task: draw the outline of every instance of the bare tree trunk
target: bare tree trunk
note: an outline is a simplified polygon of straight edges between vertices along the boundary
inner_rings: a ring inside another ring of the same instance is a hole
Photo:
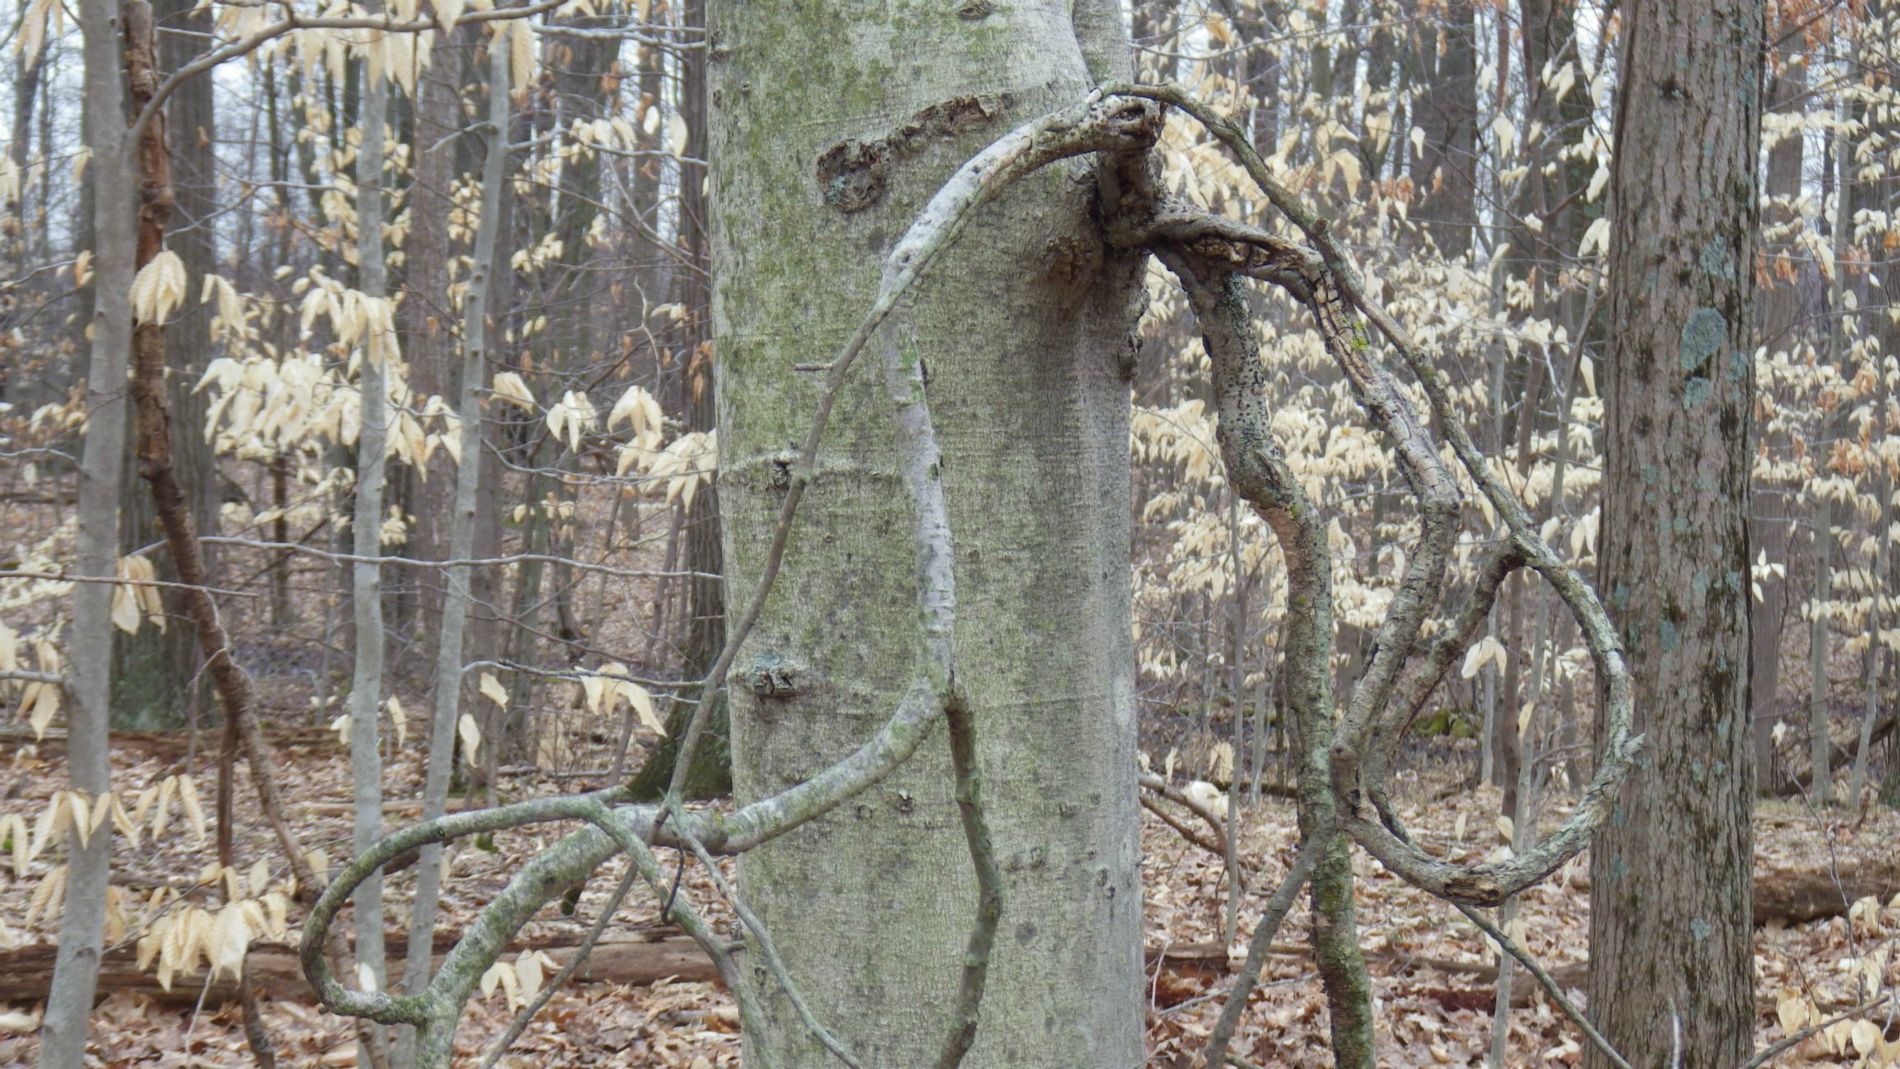
[[[957,571],[956,680],[977,726],[976,759],[1002,876],[1003,928],[991,953],[981,1021],[965,1069],[1066,1065],[1126,1069],[1142,1061],[1133,697],[1128,619],[1128,384],[1121,367],[1139,291],[1139,260],[1102,249],[1090,223],[1091,183],[1054,169],[1027,180],[970,223],[895,329],[927,369]],[[712,97],[714,300],[727,604],[747,605],[758,585],[784,490],[783,450],[808,424],[821,377],[804,370],[853,327],[877,284],[879,262],[951,170],[1019,121],[1082,98],[1098,78],[1126,77],[1119,5],[1093,0],[971,5],[961,19],[940,8],[848,0],[812,6],[718,1],[708,4]],[[880,374],[860,367],[842,390],[771,597],[733,667],[731,695],[735,792],[742,803],[776,792],[854,749],[905,695],[915,662],[916,562]],[[814,1010],[870,1065],[931,1065],[957,984],[976,888],[956,814],[948,747],[939,731],[897,772],[838,811],[740,858],[740,886]],[[746,1035],[748,1065],[764,1049],[788,1069],[833,1065],[749,952],[768,1020]],[[939,133],[907,137],[910,123]]]
[[[450,514],[449,559],[473,558],[483,433],[481,391],[487,381],[489,276],[494,272],[502,199],[505,194],[509,111],[509,48],[491,44],[489,109],[482,177],[482,201],[476,232],[469,285],[464,296],[461,367],[457,409],[461,447]],[[469,567],[447,568],[447,587],[440,621],[434,685],[434,714],[430,731],[422,820],[436,819],[445,811],[454,757],[462,689],[464,635],[471,607]],[[403,973],[404,989],[420,995],[430,980],[432,937],[440,890],[442,845],[430,842],[421,849],[417,865],[417,884],[409,930],[409,947]],[[395,1065],[413,1064],[415,1034],[406,1028]]]
[[[1462,257],[1472,246],[1477,219],[1476,200],[1478,100],[1476,27],[1473,0],[1451,0],[1416,32],[1420,80],[1426,87],[1415,100],[1415,122],[1426,134],[1419,153],[1413,160],[1413,177],[1422,199],[1411,215],[1423,221],[1441,252],[1452,258]]]
[[[124,128],[123,48],[120,17],[142,10],[149,34],[149,8],[140,2],[124,7],[107,0],[81,0],[85,95],[91,104],[86,140],[91,153],[92,225],[95,268],[87,397],[88,417],[78,496],[78,524],[73,571],[78,576],[106,578],[116,575],[119,513],[123,492],[127,412],[125,382],[133,326],[129,300],[136,255],[133,171]],[[109,820],[83,846],[77,833],[69,833],[66,892],[57,959],[42,1030],[40,1064],[45,1069],[81,1069],[100,962],[113,836]],[[110,663],[113,627],[110,621],[111,585],[97,582],[74,583],[73,619],[68,648],[72,674],[67,763],[71,788],[99,800],[111,791],[109,734],[110,675],[99,667]]]
[[[1883,604],[1893,593],[1883,585],[1889,545],[1887,534],[1894,521],[1894,480],[1890,477],[1878,477],[1875,482],[1881,487],[1880,498],[1882,505],[1871,567],[1869,589],[1875,593],[1863,629],[1869,638],[1863,666],[1864,709],[1861,718],[1848,795],[1849,805],[1858,805],[1865,783],[1873,730],[1878,715],[1880,666],[1885,651],[1881,636],[1882,627],[1886,620],[1883,614]]]
[[[26,263],[28,258],[26,196],[34,104],[44,73],[50,38],[43,35],[33,55],[15,55],[11,139],[6,149],[20,188],[1,208],[5,209],[4,232],[0,234],[0,263],[10,272],[18,272]],[[8,385],[4,379],[0,379],[0,392]],[[0,312],[10,315],[13,308],[4,308]]]
[[[1751,464],[1754,387],[1751,335],[1760,130],[1763,13],[1759,0],[1653,0],[1623,10],[1621,80],[1617,103],[1608,322],[1615,324],[1607,366],[1605,498],[1600,580],[1630,659],[1638,730],[1648,747],[1592,845],[1590,1012],[1609,1041],[1634,1066],[1730,1067],[1744,1062],[1752,1049],[1755,1018],[1750,918],[1753,769],[1748,683],[1750,566],[1746,513]],[[1601,1069],[1608,1059],[1587,1048],[1585,1066]]]
[[[705,175],[702,164],[682,161],[677,232],[682,261],[673,272],[672,299],[685,310],[679,350],[679,394],[673,405],[686,412],[689,431],[713,431],[717,421],[710,328],[711,302],[706,237]],[[679,533],[684,547],[685,589],[681,675],[684,680],[703,678],[725,643],[723,563],[717,486],[703,486],[684,510]],[[695,694],[694,699],[715,702],[705,744],[700,747],[683,787],[691,797],[715,797],[731,790],[728,702],[723,694]],[[686,155],[694,160],[706,160],[706,70],[703,50],[693,48],[682,55],[681,115],[688,130]],[[678,701],[670,712],[666,738],[651,754],[633,782],[639,797],[658,797],[671,782],[679,738],[695,708],[694,702]],[[686,0],[685,26],[704,28],[704,0]]]
[[[1812,583],[1809,602],[1809,700],[1808,717],[1812,797],[1818,804],[1826,806],[1834,803],[1833,778],[1829,761],[1831,751],[1828,652],[1828,625],[1825,611],[1831,588],[1832,510],[1830,501],[1816,494],[1812,502]]]
[[[370,318],[360,340],[359,384],[361,423],[356,452],[357,473],[352,524],[353,551],[358,560],[351,565],[355,655],[350,700],[350,743],[354,809],[353,846],[360,854],[382,836],[382,774],[380,724],[385,645],[381,565],[360,559],[381,556],[388,419],[386,365],[396,346],[394,326],[385,306]],[[361,146],[356,172],[359,290],[367,300],[384,301],[387,287],[382,231],[384,223],[382,189],[387,111],[387,78],[379,63],[362,62]],[[354,902],[357,968],[379,991],[386,988],[381,874],[375,874],[357,892]],[[359,1047],[359,1064],[381,1059],[385,1032],[377,1027]],[[381,5],[371,2],[372,14]]]
[[[1773,731],[1780,714],[1779,699],[1783,622],[1788,599],[1788,577],[1768,575],[1759,578],[1762,595],[1752,606],[1751,711],[1759,784],[1764,793],[1772,792],[1778,784]],[[1800,289],[1796,272],[1779,270],[1793,260],[1771,259],[1770,282],[1760,295],[1757,318],[1761,343],[1772,352],[1793,345],[1800,317]],[[1795,497],[1782,485],[1756,487],[1750,535],[1759,559],[1787,567]],[[1804,137],[1793,132],[1768,149],[1766,195],[1791,201],[1801,193]],[[1806,97],[1807,71],[1805,60],[1794,50],[1783,51],[1780,66],[1769,82],[1767,105],[1771,111],[1799,111]],[[1777,203],[1765,225],[1788,222],[1793,210]],[[1786,444],[1772,438],[1764,444],[1771,452]],[[1770,251],[1785,254],[1791,251],[1786,244]]]
[[[430,67],[417,81],[412,155],[414,172],[405,211],[411,225],[404,249],[402,287],[406,294],[400,311],[410,384],[415,397],[453,396],[458,347],[449,308],[449,268],[452,250],[449,229],[452,187],[462,173],[458,165],[458,131],[464,123],[461,107],[461,65],[457,53],[472,42],[479,28],[465,25],[439,38]],[[438,452],[424,478],[410,489],[417,503],[404,552],[418,559],[441,559],[450,535],[455,480],[448,456]],[[441,609],[444,596],[433,569],[414,569],[412,599],[420,620],[433,619]],[[419,647],[432,654],[442,637],[440,628],[424,627],[417,636]]]
[[[167,246],[180,257],[190,287],[216,268],[213,218],[217,214],[214,101],[211,78],[197,77],[183,83],[165,104],[175,205],[181,221],[170,228]],[[190,627],[142,627],[135,633],[116,634],[113,668],[113,725],[120,728],[171,729],[193,723],[203,695],[196,644]],[[209,310],[193,290],[168,322],[171,406],[178,415],[171,449],[183,483],[196,493],[191,503],[195,528],[205,535],[217,534],[218,486],[209,443],[202,432],[207,397],[193,390],[210,358]],[[209,8],[198,9],[194,0],[164,0],[155,6],[157,71],[160,78],[195,58],[211,41],[212,19]],[[128,554],[162,536],[152,500],[136,483],[130,483],[121,516],[121,554]],[[156,561],[159,579],[177,579],[171,561],[161,554]],[[164,598],[173,615],[180,615],[178,591],[165,591]],[[136,449],[128,445],[128,463],[136,463]]]

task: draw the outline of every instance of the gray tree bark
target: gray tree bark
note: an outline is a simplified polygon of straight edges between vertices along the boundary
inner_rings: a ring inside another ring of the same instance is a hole
[[[362,560],[382,555],[380,532],[383,519],[388,411],[385,361],[394,358],[393,321],[371,322],[359,342],[361,353],[359,372],[361,427],[356,445],[356,480],[351,534],[356,561],[351,567],[354,632],[354,657],[349,728],[353,793],[353,846],[360,853],[382,835],[382,773],[380,727],[385,652],[381,565]],[[383,238],[382,170],[384,166],[388,83],[381,65],[360,63],[362,77],[361,146],[356,175],[358,287],[365,298],[384,299],[388,287]],[[381,991],[386,987],[381,874],[376,874],[360,888],[355,904],[355,946],[360,976]],[[381,1063],[382,1052],[362,1048],[381,1046],[384,1036],[379,1028],[359,1043],[358,1064]],[[390,333],[379,341],[370,335],[385,330]]]
[[[120,5],[110,0],[84,0],[80,8],[86,98],[94,105],[87,132],[95,261],[87,400],[88,419],[79,482],[78,523],[73,572],[80,577],[109,577],[115,575],[128,417],[126,378],[132,327],[130,296],[136,252],[135,187],[125,128]],[[113,833],[108,820],[83,847],[77,834],[69,834],[66,892],[56,964],[42,1029],[40,1065],[49,1069],[81,1069],[100,962]],[[111,790],[108,727],[111,686],[107,666],[112,657],[111,586],[105,583],[76,582],[68,654],[71,673],[67,763],[71,788],[98,799]]]
[[[488,295],[495,264],[502,199],[506,192],[507,134],[509,119],[509,49],[490,43],[489,108],[481,182],[482,197],[463,312],[462,355],[457,404],[460,446],[450,510],[448,558],[461,561],[474,556],[483,435],[482,390],[488,382]],[[424,820],[436,819],[445,811],[461,713],[465,636],[473,602],[470,586],[471,567],[460,566],[446,569],[446,588],[437,644],[431,724],[422,811]],[[420,994],[431,979],[433,931],[440,896],[442,845],[434,842],[421,847],[403,978],[404,991]],[[406,1032],[394,1062],[399,1067],[414,1064],[414,1033]]]
[[[1763,9],[1760,0],[1648,0],[1626,8],[1611,195],[1614,215],[1609,268],[1610,355],[1607,363],[1604,545],[1600,579],[1631,659],[1637,727],[1648,746],[1592,848],[1590,1011],[1600,1029],[1631,1065],[1723,1069],[1746,1061],[1753,1042],[1750,888],[1753,752],[1749,724],[1749,544],[1746,525],[1754,380],[1751,335],[1760,129]],[[1587,1050],[1585,1066],[1607,1066],[1603,1054]]]
[[[1090,223],[1091,169],[1073,164],[1034,175],[985,210],[913,299],[906,338],[928,375],[961,596],[954,642],[1004,882],[1002,923],[969,1066],[1083,1065],[1120,1069],[1142,1061],[1133,702],[1128,614],[1128,384],[1122,362],[1140,297],[1135,258],[1106,252]],[[797,367],[828,359],[876,291],[882,257],[954,167],[1021,120],[1078,100],[1096,80],[1123,74],[1127,47],[1115,5],[1044,0],[1004,6],[760,5],[711,2],[714,312],[728,605],[749,603],[778,514],[790,452],[810,418],[822,376]],[[731,707],[736,792],[742,803],[794,784],[853,749],[889,714],[909,680],[915,649],[914,544],[879,373],[863,367],[841,396],[775,587],[734,668]],[[834,814],[742,857],[741,886],[819,1017],[871,1064],[925,1064],[935,1058],[959,975],[976,887],[958,820],[947,748],[934,736],[908,765]],[[792,1068],[832,1064],[780,994],[746,1042]],[[752,953],[758,989],[777,992]]]

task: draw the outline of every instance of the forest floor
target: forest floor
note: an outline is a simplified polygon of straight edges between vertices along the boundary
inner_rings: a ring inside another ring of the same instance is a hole
[[[1392,1065],[1481,1065],[1490,1042],[1496,966],[1483,937],[1456,912],[1400,883],[1361,853],[1359,923],[1376,990],[1382,1062]],[[740,1064],[736,1011],[723,989],[700,979],[642,983],[576,982],[558,993],[499,1065],[559,1069],[570,1066],[726,1067]],[[1228,886],[1222,861],[1144,811],[1145,932],[1151,961],[1147,1025],[1152,1067],[1187,1066],[1211,1027],[1228,981],[1221,945]],[[1830,1015],[1859,1001],[1869,979],[1891,991],[1900,977],[1900,885],[1843,916],[1757,929],[1758,1042],[1765,1046],[1819,1014]],[[105,997],[94,1019],[98,1064],[105,1066],[250,1066],[238,1004],[198,1003],[204,969],[182,969],[169,995],[149,983]],[[1900,845],[1900,813],[1816,811],[1797,803],[1764,803],[1757,817],[1757,881],[1821,872],[1843,887],[1868,866],[1892,866]],[[1241,1032],[1236,1052],[1262,1066],[1326,1065],[1323,993],[1304,943],[1309,922],[1301,908],[1286,923]],[[196,902],[215,911],[219,893],[193,877],[214,867],[215,851],[186,807],[174,800],[166,827],[153,835],[148,812],[139,846],[122,846],[115,859],[115,881],[130,889],[122,909],[130,934]],[[303,842],[339,861],[348,855],[347,753],[330,733],[306,729],[279,736],[280,774]],[[1524,940],[1529,950],[1568,987],[1579,988],[1587,946],[1588,865],[1576,862],[1524,897]],[[1436,802],[1431,784],[1413,781],[1400,796],[1401,814],[1428,847],[1460,860],[1478,860],[1500,848],[1496,793],[1470,790]],[[1254,918],[1291,861],[1294,836],[1291,803],[1271,797],[1245,811],[1239,853],[1248,874],[1231,951],[1237,964]],[[527,829],[454,853],[442,927],[458,930],[527,858],[561,830]],[[262,1019],[283,1067],[355,1065],[350,1029],[306,999],[285,996],[262,1002]],[[33,902],[55,860],[50,852],[0,876],[0,983],[18,979],[25,954],[52,941],[59,925]],[[195,770],[206,821],[214,809],[215,736],[188,754],[184,736],[142,736],[116,745],[115,779],[128,799],[172,775]],[[1528,977],[1517,974],[1508,1065],[1579,1065],[1581,1036]],[[63,744],[18,745],[0,777],[0,838],[11,815],[31,827],[63,784]],[[284,890],[282,864],[240,766],[237,782],[237,891],[250,896]],[[1900,1065],[1900,1020],[1883,1010],[1872,1060],[1858,1054],[1851,1020],[1786,1055],[1779,1064]],[[591,880],[571,917],[550,905],[521,935],[530,943],[572,945],[591,924],[622,872],[618,860]],[[472,1000],[458,1037],[458,1064],[472,1064],[512,1018],[510,984]],[[0,1066],[32,1063],[37,1004],[0,998]],[[519,771],[503,783],[511,798],[599,786],[585,775]],[[411,749],[392,755],[388,798],[414,798],[421,772]],[[653,933],[659,909],[651,896],[634,895],[613,931]],[[726,916],[703,872],[688,868],[683,887],[718,920]],[[389,880],[390,929],[401,929],[414,869]],[[289,932],[264,940],[294,943],[298,914],[292,907]],[[413,812],[396,805],[392,825]]]

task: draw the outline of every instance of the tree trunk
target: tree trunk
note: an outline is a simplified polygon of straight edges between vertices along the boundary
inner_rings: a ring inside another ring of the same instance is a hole
[[[82,0],[79,19],[83,36],[85,97],[92,103],[87,132],[95,264],[87,400],[88,419],[80,475],[74,575],[103,578],[115,575],[128,417],[125,384],[132,329],[130,295],[136,254],[135,193],[124,125],[121,20],[126,10],[110,0]],[[43,1023],[39,1064],[47,1069],[81,1069],[100,962],[113,833],[108,821],[82,848],[78,835],[69,832],[66,891],[54,979]],[[74,583],[73,619],[68,648],[71,673],[67,764],[71,788],[99,799],[111,790],[108,728],[111,676],[98,667],[110,663],[113,627],[110,621],[111,586],[103,582]],[[142,8],[149,35],[149,8]]]
[[[1128,384],[1121,366],[1139,295],[1138,261],[1104,251],[1091,223],[1089,170],[1080,164],[1035,174],[982,212],[915,294],[906,338],[927,370],[958,568],[957,678],[974,722],[988,816],[1004,878],[1002,933],[991,956],[980,1030],[964,1067],[1071,1065],[1131,1069],[1142,1061],[1140,922],[1128,577]],[[946,9],[851,0],[821,5],[710,4],[714,300],[727,604],[746,605],[757,587],[782,495],[785,449],[808,428],[821,376],[796,367],[825,361],[870,305],[883,257],[954,167],[1019,121],[1082,98],[1096,78],[1125,76],[1126,48],[1116,4],[1052,0]],[[894,429],[878,369],[860,366],[841,395],[770,600],[734,666],[731,696],[735,791],[743,803],[777,791],[849,752],[890,714],[912,674],[916,609],[912,522],[897,468]],[[943,1044],[977,894],[952,792],[949,756],[939,734],[894,775],[832,815],[742,857],[740,885],[817,1014],[871,1065],[928,1065]],[[791,1069],[834,1064],[806,1033],[754,952],[746,957],[768,1005],[765,1028],[747,1033],[748,1050],[770,1049]]]
[[[460,441],[450,512],[449,559],[473,557],[482,451],[481,389],[487,384],[488,322],[487,294],[495,263],[501,200],[505,194],[508,153],[503,139],[508,128],[509,96],[499,88],[509,85],[509,48],[490,45],[490,83],[498,89],[490,95],[485,157],[481,178],[482,200],[463,311],[462,356],[457,405]],[[448,568],[438,639],[422,820],[436,819],[445,811],[456,746],[463,688],[464,638],[471,611],[470,567]],[[411,940],[404,966],[404,990],[419,995],[429,983],[433,961],[429,954],[440,893],[442,845],[433,843],[421,847],[409,932]],[[414,1033],[406,1030],[395,1062],[399,1067],[413,1064]]]
[[[381,565],[363,560],[380,556],[384,500],[387,429],[386,365],[394,361],[395,334],[385,301],[380,315],[373,311],[358,343],[361,427],[356,445],[356,480],[352,526],[354,562],[350,567],[355,639],[349,729],[354,812],[352,845],[359,854],[381,837],[382,776],[380,724],[385,652]],[[361,148],[356,167],[359,289],[365,298],[383,302],[387,287],[383,237],[384,209],[382,194],[387,105],[387,79],[380,63],[359,64],[362,79]],[[386,990],[381,877],[379,873],[356,891],[354,909],[358,969],[367,971],[377,990]],[[383,1031],[379,1027],[359,1043],[358,1064],[382,1061]]]
[[[1773,731],[1779,718],[1780,658],[1784,614],[1788,599],[1787,577],[1769,574],[1759,578],[1762,596],[1752,607],[1751,712],[1760,789],[1773,792],[1780,778],[1775,759]],[[1760,343],[1772,352],[1793,346],[1800,317],[1800,292],[1789,242],[1770,250],[1768,282],[1757,303]],[[1794,499],[1783,485],[1757,487],[1751,519],[1750,542],[1767,564],[1787,565]],[[1766,195],[1774,200],[1763,226],[1792,221],[1794,201],[1801,194],[1804,137],[1791,131],[1768,150]],[[1806,59],[1791,49],[1780,53],[1780,66],[1768,83],[1767,108],[1779,112],[1800,111],[1807,92]],[[1771,453],[1786,445],[1772,437],[1764,444]]]
[[[1814,772],[1809,783],[1814,799],[1824,807],[1834,802],[1833,782],[1829,762],[1832,746],[1829,725],[1830,716],[1828,626],[1825,612],[1831,586],[1832,511],[1830,502],[1817,494],[1812,503],[1812,585],[1809,602],[1809,690],[1808,717],[1810,765]]]
[[[1452,258],[1462,257],[1471,247],[1477,220],[1476,200],[1478,95],[1476,26],[1472,0],[1451,0],[1418,28],[1416,50],[1424,89],[1416,98],[1415,121],[1426,134],[1412,168],[1421,201],[1411,214],[1424,223],[1441,252]],[[1402,129],[1394,136],[1405,137]]]
[[[673,273],[672,299],[684,309],[679,357],[680,389],[673,408],[684,411],[690,431],[713,430],[717,421],[709,324],[711,295],[707,282],[706,195],[703,166],[682,162],[677,231],[681,263]],[[711,486],[702,487],[686,507],[682,526],[686,587],[682,679],[704,678],[725,643],[723,562],[717,489]],[[689,797],[715,797],[731,791],[729,717],[724,695],[696,696],[716,703],[704,745],[698,749],[684,786]],[[686,156],[700,161],[707,158],[707,84],[703,49],[683,53],[681,114],[688,131]],[[658,798],[673,776],[678,740],[696,706],[678,701],[669,715],[668,733],[633,781],[640,798]],[[684,13],[687,27],[704,27],[704,0],[688,0]]]
[[[1614,214],[1608,285],[1612,343],[1607,363],[1604,545],[1600,579],[1630,655],[1638,730],[1648,746],[1592,849],[1590,1011],[1601,1031],[1633,1066],[1726,1069],[1746,1060],[1752,1048],[1754,1014],[1749,920],[1753,759],[1749,722],[1749,549],[1746,526],[1754,379],[1751,334],[1763,16],[1759,0],[1653,0],[1626,9],[1611,194]],[[1584,1065],[1608,1065],[1592,1048]]]
[[[404,247],[402,285],[405,295],[399,313],[410,384],[419,405],[425,397],[440,396],[451,403],[458,395],[456,363],[461,355],[449,302],[451,190],[461,174],[455,140],[444,142],[463,125],[460,51],[472,51],[481,29],[465,24],[437,42],[432,63],[417,81],[412,155],[414,169],[405,211],[411,225]],[[412,491],[417,502],[404,553],[419,560],[440,560],[446,553],[456,478],[453,464],[445,452],[438,452]],[[420,619],[435,619],[446,595],[433,569],[407,569]],[[441,640],[440,628],[422,627],[416,637],[424,651],[433,654]]]
[[[1881,506],[1869,578],[1869,587],[1874,593],[1863,629],[1868,637],[1868,646],[1864,653],[1862,687],[1864,698],[1849,785],[1848,803],[1859,806],[1861,793],[1865,783],[1874,727],[1879,714],[1879,680],[1881,660],[1886,651],[1881,636],[1886,619],[1882,608],[1889,595],[1881,584],[1886,568],[1887,535],[1893,524],[1893,480],[1883,474],[1875,476],[1875,485],[1881,488],[1879,495]]]
[[[198,76],[182,84],[166,104],[176,205],[183,222],[166,244],[180,257],[187,275],[187,299],[168,321],[171,406],[176,415],[172,451],[182,484],[195,490],[191,505],[196,530],[215,536],[218,502],[210,445],[202,431],[208,396],[193,390],[210,358],[210,308],[196,301],[203,277],[217,268],[212,218],[217,214],[214,107],[211,78]],[[200,703],[199,658],[190,626],[169,626],[161,632],[148,621],[135,633],[114,635],[112,721],[114,728],[139,730],[183,727]],[[159,29],[156,53],[160,77],[194,59],[211,39],[212,21],[210,9],[195,10],[195,0],[165,0],[154,7]],[[128,485],[121,518],[121,554],[128,554],[163,537],[150,495],[135,483]],[[176,580],[176,572],[167,556],[153,554],[160,580]],[[176,591],[166,591],[164,599],[173,616],[183,616]],[[136,463],[136,445],[128,443],[128,463]]]

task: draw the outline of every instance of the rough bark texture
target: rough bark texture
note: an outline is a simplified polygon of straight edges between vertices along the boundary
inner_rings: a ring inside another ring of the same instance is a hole
[[[193,391],[211,357],[210,328],[211,307],[197,301],[203,277],[217,269],[212,217],[218,212],[214,143],[216,127],[211,78],[198,76],[182,84],[166,103],[172,198],[178,215],[165,245],[181,257],[188,280],[188,298],[166,323],[169,406],[177,415],[170,452],[182,484],[193,491],[189,503],[195,529],[202,535],[217,534],[217,486],[210,445],[202,431],[208,394]],[[162,632],[148,624],[132,635],[115,635],[112,720],[118,728],[176,728],[184,725],[199,696],[192,693],[199,667],[195,636],[189,626],[169,626]],[[163,0],[155,6],[157,79],[195,59],[211,38],[212,15],[189,0]],[[131,484],[121,510],[121,553],[129,553],[164,537],[151,497]],[[153,554],[161,579],[176,580],[177,574],[164,555]],[[174,614],[183,608],[175,591],[166,591],[165,602]]]
[[[1780,659],[1783,620],[1789,596],[1787,577],[1770,575],[1759,578],[1762,594],[1752,612],[1751,702],[1758,780],[1763,791],[1772,791],[1781,775],[1775,765],[1774,727],[1779,717]],[[1793,260],[1771,259],[1767,282],[1758,295],[1756,319],[1762,344],[1772,352],[1794,343],[1801,312],[1798,277],[1793,270],[1779,270],[1784,262],[1792,269]],[[1771,564],[1788,564],[1792,528],[1790,511],[1796,503],[1783,485],[1762,486],[1753,498],[1751,544]],[[1767,150],[1766,197],[1786,199],[1788,205],[1776,204],[1762,225],[1786,224],[1794,211],[1790,206],[1801,191],[1805,139],[1791,133]],[[1807,94],[1806,61],[1791,49],[1782,52],[1766,90],[1765,105],[1769,112],[1799,111]],[[1770,453],[1786,446],[1770,437],[1763,445]],[[1793,250],[1786,245],[1768,250],[1771,255],[1790,256]]]
[[[1649,744],[1592,851],[1590,1010],[1601,1030],[1634,1066],[1731,1067],[1746,1060],[1752,1046],[1753,1008],[1749,917],[1753,756],[1749,727],[1749,546],[1746,528],[1753,380],[1750,335],[1760,111],[1762,8],[1758,0],[1652,0],[1626,8],[1617,120],[1609,294],[1612,344],[1607,367],[1605,513],[1601,579],[1632,660],[1637,726]],[[1600,1053],[1586,1051],[1586,1066],[1606,1065]]]
[[[1422,198],[1412,215],[1424,222],[1440,250],[1450,257],[1462,256],[1471,246],[1477,220],[1476,193],[1478,102],[1476,31],[1473,4],[1468,0],[1452,0],[1438,10],[1436,19],[1422,24],[1417,35],[1416,62],[1426,89],[1417,97],[1415,121],[1427,132],[1421,150],[1413,162],[1413,176]]]
[[[1005,876],[1002,930],[991,963],[979,1034],[964,1066],[1080,1065],[1124,1069],[1142,1061],[1133,702],[1127,613],[1128,387],[1121,364],[1138,297],[1133,261],[1104,253],[1089,221],[1093,177],[1081,164],[1048,168],[991,204],[922,284],[904,341],[924,363],[942,456],[958,580],[957,676],[973,714],[992,833]],[[711,3],[714,292],[728,604],[747,604],[761,571],[791,453],[811,417],[820,376],[794,367],[826,360],[870,304],[882,258],[938,184],[963,160],[1023,119],[1076,100],[1126,52],[1114,6],[1043,0],[1008,6],[748,5]],[[856,747],[896,704],[913,666],[916,603],[910,523],[894,454],[895,431],[875,368],[862,369],[842,395],[770,601],[734,667],[731,707],[736,791],[742,803],[793,784]],[[741,884],[817,1014],[871,1064],[930,1062],[947,1029],[976,890],[953,799],[947,747],[935,736],[904,769],[830,816],[743,857]],[[753,953],[746,959],[768,1001],[768,1025],[748,1035],[793,1067],[829,1065]]]
[[[673,345],[677,375],[673,409],[685,412],[688,431],[715,430],[717,415],[709,334],[711,301],[707,257],[707,191],[703,165],[682,162],[678,200],[677,242],[682,262],[673,268],[670,297],[686,311]],[[681,520],[684,566],[693,576],[687,580],[681,679],[703,679],[726,643],[723,595],[723,562],[716,486],[703,486],[685,509]],[[714,711],[683,787],[689,797],[716,797],[731,793],[730,733],[724,695],[713,695]],[[682,91],[680,110],[688,129],[686,156],[694,160],[707,159],[707,83],[704,50],[692,49],[681,55]],[[678,701],[669,714],[667,737],[651,751],[633,782],[638,799],[661,797],[672,779],[679,739],[696,706]],[[687,28],[705,26],[705,0],[687,0],[683,13]]]

